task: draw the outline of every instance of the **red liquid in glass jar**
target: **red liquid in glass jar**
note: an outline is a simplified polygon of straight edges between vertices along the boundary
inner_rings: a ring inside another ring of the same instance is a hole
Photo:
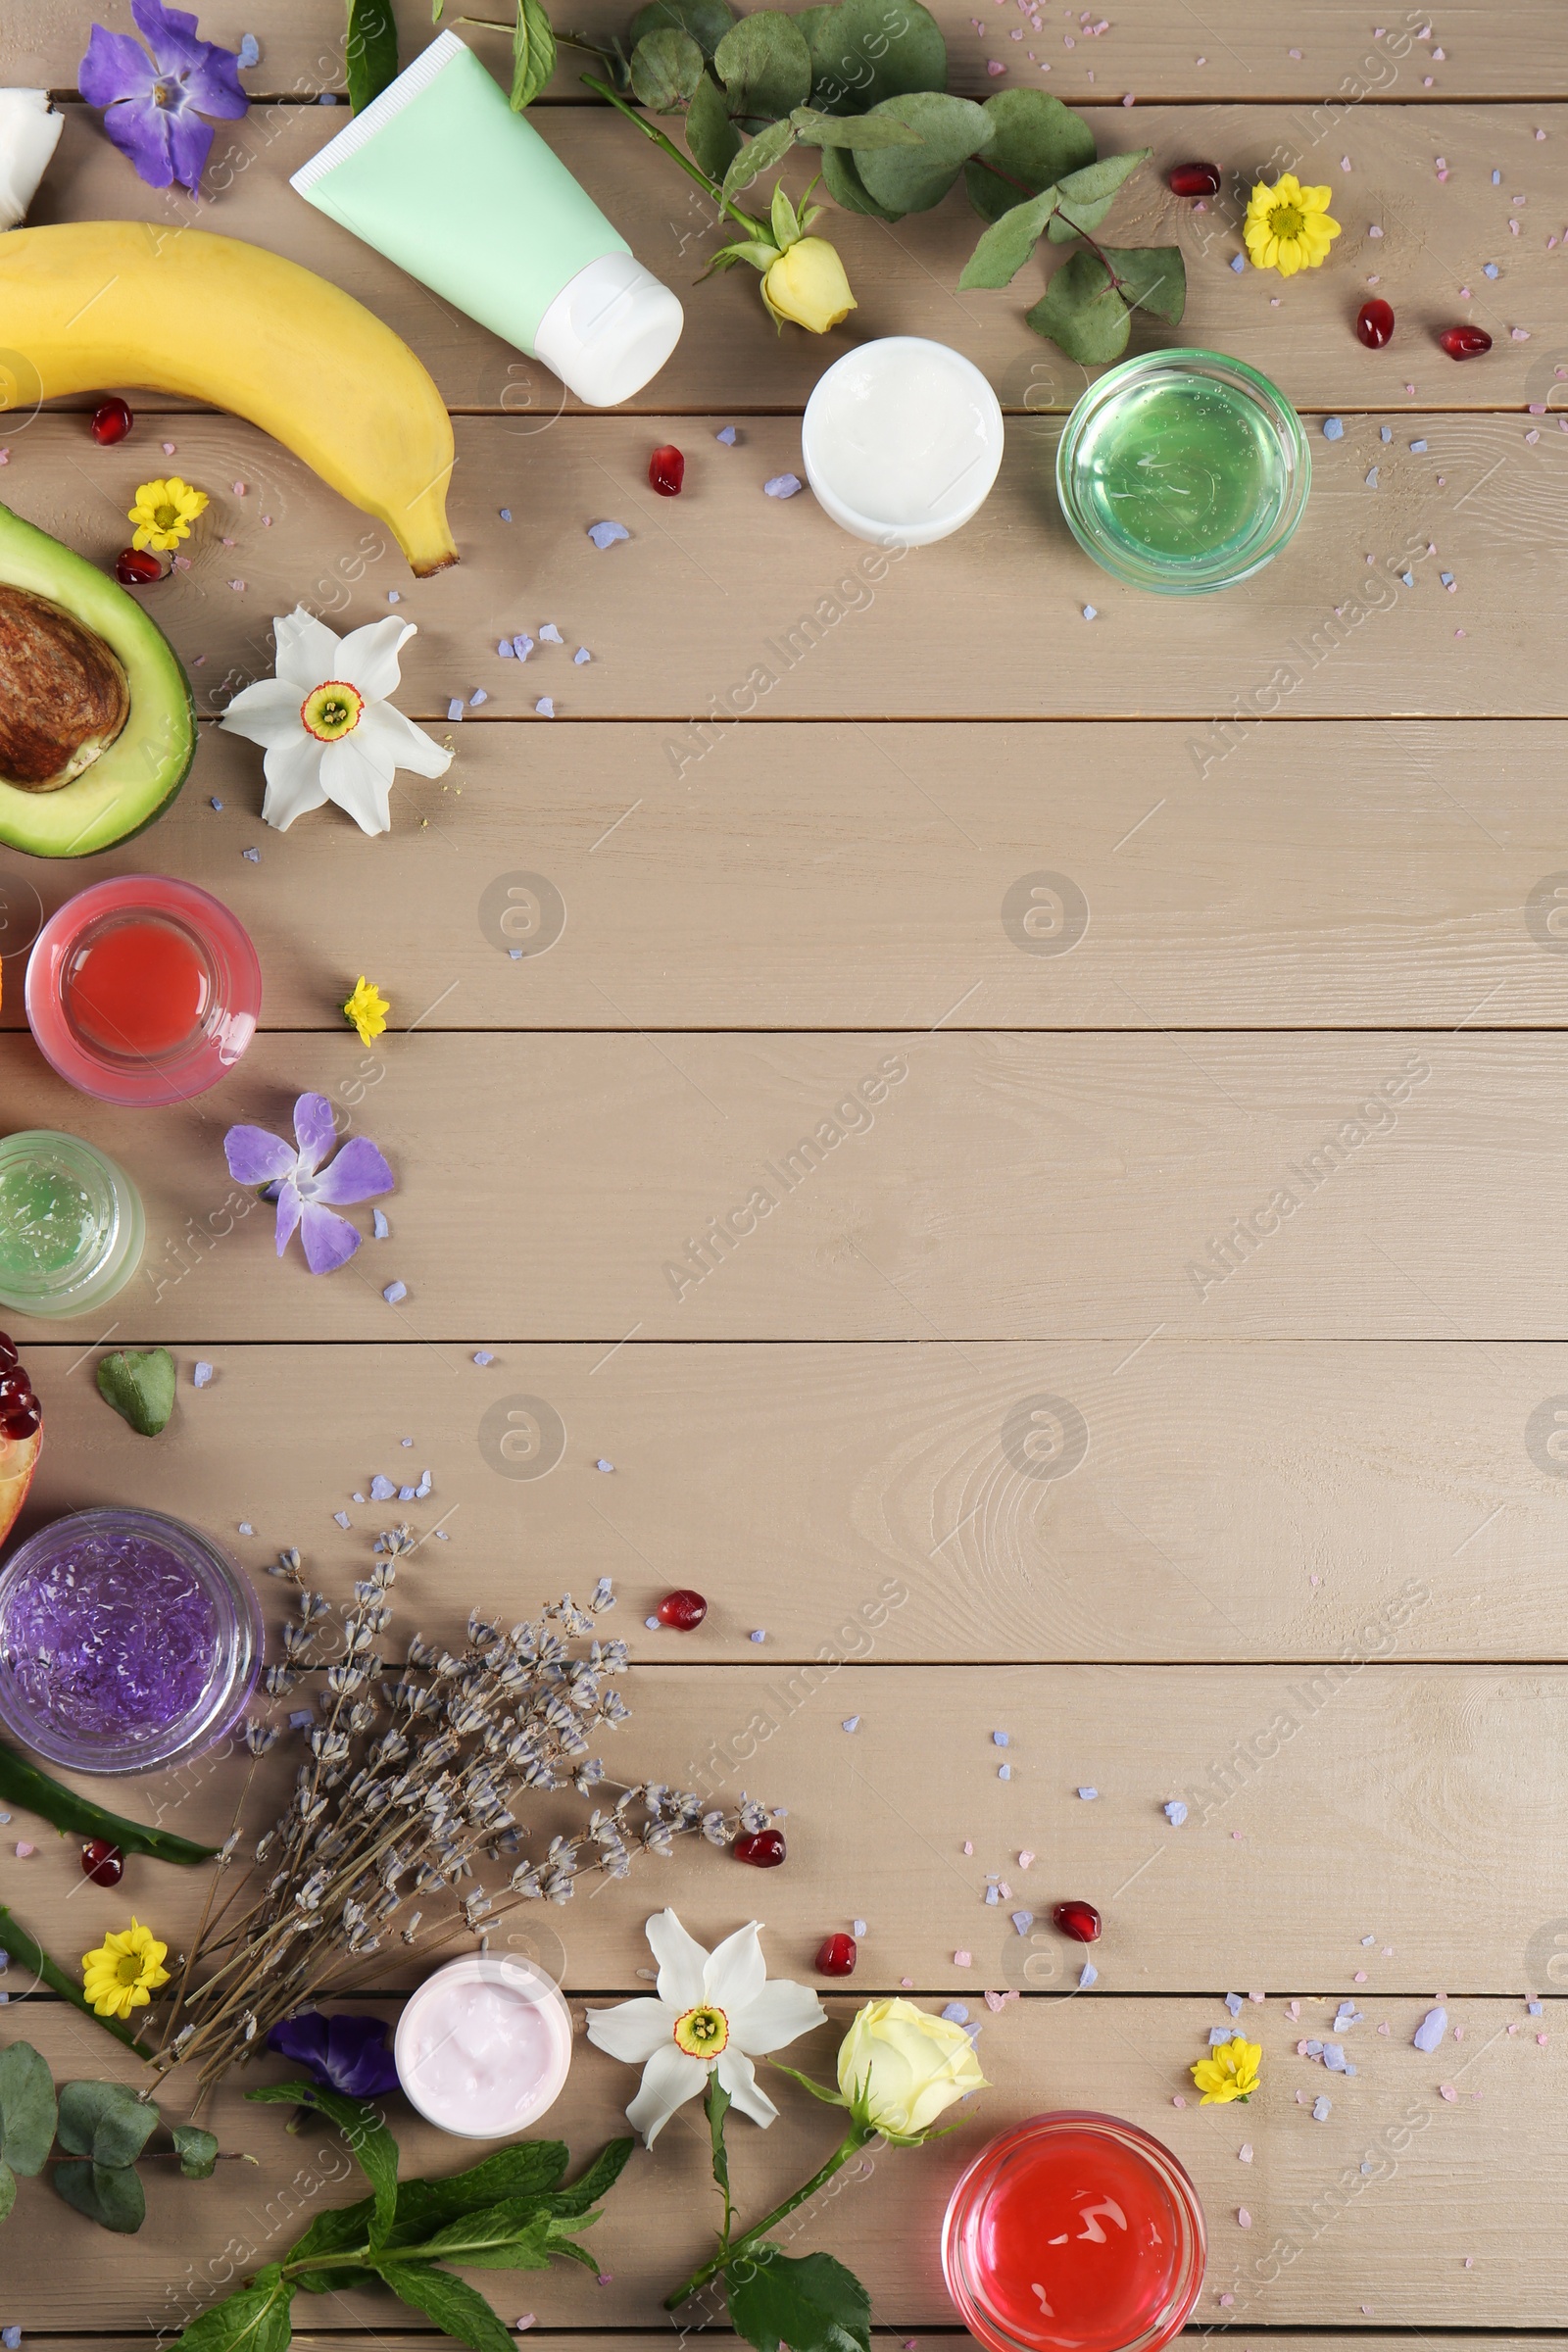
[[[185,1043],[197,1029],[207,1006],[208,973],[194,943],[184,931],[152,917],[136,916],[99,931],[74,957],[64,982],[63,997],[68,1018],[79,1036],[100,1050],[121,1056],[161,1056]]]

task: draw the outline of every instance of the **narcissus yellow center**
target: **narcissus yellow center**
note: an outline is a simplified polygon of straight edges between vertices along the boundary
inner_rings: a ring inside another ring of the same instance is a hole
[[[313,738],[324,743],[336,742],[353,731],[360,723],[365,708],[364,699],[356,688],[345,681],[329,680],[317,687],[304,700],[301,707],[301,721]]]
[[[677,2018],[673,2031],[675,2042],[684,2053],[704,2061],[715,2059],[726,2047],[729,2036],[728,2019],[720,2009],[701,2004],[687,2011]]]

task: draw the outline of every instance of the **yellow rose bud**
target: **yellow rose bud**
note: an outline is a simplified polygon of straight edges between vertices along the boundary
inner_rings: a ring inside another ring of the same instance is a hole
[[[871,2001],[855,2017],[837,2056],[840,2093],[857,2116],[892,2139],[907,2139],[927,2131],[950,2105],[968,2093],[987,2086],[969,2037],[959,2026],[897,1997]]]
[[[858,307],[836,249],[821,237],[806,236],[780,254],[765,272],[761,282],[762,299],[775,319],[796,322],[815,333],[825,333]]]

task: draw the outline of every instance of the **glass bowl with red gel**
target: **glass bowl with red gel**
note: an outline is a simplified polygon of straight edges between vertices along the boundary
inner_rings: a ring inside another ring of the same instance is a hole
[[[263,1624],[254,1591],[236,1563],[208,1536],[165,1514],[129,1507],[97,1507],[59,1518],[19,1547],[0,1570],[0,1725],[10,1737],[53,1764],[85,1774],[125,1775],[179,1763],[207,1749],[234,1728],[253,1695],[263,1659]]]
[[[159,876],[130,874],[95,883],[69,901],[43,927],[28,958],[24,1004],[34,1039],[47,1060],[69,1084],[101,1101],[149,1107],[189,1099],[217,1084],[239,1059],[255,1035],[262,996],[260,963],[248,933],[222,903],[194,885]]]
[[[1134,2125],[1095,2112],[1062,2111],[1033,2118],[985,2146],[953,2190],[944,2225],[942,2258],[949,2293],[971,2333],[994,2352],[1156,2352],[1181,2330],[1201,2290],[1206,2245],[1202,2209],[1187,2171],[1163,2144]]]

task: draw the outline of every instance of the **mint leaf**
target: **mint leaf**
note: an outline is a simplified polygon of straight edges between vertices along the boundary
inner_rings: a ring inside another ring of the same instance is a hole
[[[178,2338],[173,2352],[286,2352],[291,2332],[289,2311],[293,2288],[283,2280],[280,2266],[272,2264],[261,2271],[249,2284],[200,2316]]]
[[[352,112],[357,114],[395,79],[399,72],[397,35],[391,0],[349,0],[345,47],[346,74]]]
[[[403,2302],[425,2313],[443,2332],[469,2346],[471,2352],[516,2352],[513,2338],[484,2297],[461,2278],[437,2267],[390,2260],[382,2273],[384,2281]]]
[[[54,2141],[57,2112],[56,2098],[49,2066],[31,2045],[18,2041],[0,2051],[0,2147],[9,2173],[34,2177],[42,2168]]]
[[[523,111],[545,90],[554,73],[557,56],[556,38],[548,16],[539,0],[517,0],[517,13],[513,35],[513,77],[510,95],[511,110],[517,114]]]
[[[530,2201],[504,2203],[458,2219],[408,2251],[413,2257],[444,2260],[464,2268],[535,2269],[547,2267],[552,2235],[562,2228],[579,2228],[579,2222],[560,2224]],[[391,2249],[383,2249],[382,2261],[390,2259]]]
[[[245,2097],[256,2104],[289,2102],[318,2110],[337,2125],[374,2191],[370,2243],[378,2244],[392,2225],[397,2199],[398,2145],[383,2118],[369,2105],[313,2082],[301,2081],[249,2090]]]
[[[965,172],[966,189],[974,209],[987,220],[997,221],[1023,197],[1040,192],[1096,161],[1095,134],[1085,120],[1049,93],[1033,89],[1005,89],[984,102],[984,110],[994,124],[994,134],[982,160],[968,164]]]
[[[752,2255],[733,2264],[724,2272],[731,2322],[759,2352],[870,2352],[870,2298],[864,2286],[847,2268],[823,2252],[791,2259],[766,2240]]]
[[[399,2182],[395,2223],[386,2242],[391,2246],[418,2244],[457,2218],[505,2202],[528,2198],[544,2199],[562,2180],[568,2162],[568,2150],[563,2141],[517,2142],[444,2180],[416,2179]]]
[[[636,2145],[634,2139],[628,2136],[610,2142],[576,2181],[546,2199],[548,2210],[557,2215],[582,2215],[608,2193],[619,2178]]]
[[[374,2200],[367,2197],[350,2206],[322,2210],[289,2251],[287,2261],[291,2267],[298,2262],[340,2254],[367,2246],[374,2212]],[[368,2269],[346,2264],[331,2266],[323,2264],[322,2269],[302,2271],[293,2283],[306,2291],[317,2294],[374,2282],[375,2274]]]

